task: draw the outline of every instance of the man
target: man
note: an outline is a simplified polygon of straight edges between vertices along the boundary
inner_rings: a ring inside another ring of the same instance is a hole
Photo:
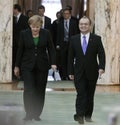
[[[67,7],[71,12],[72,14],[72,6],[68,5],[66,5],[66,9]],[[76,21],[78,25],[78,21],[77,17],[71,15],[71,18],[75,20],[76,20]]]
[[[41,4],[38,8],[38,12],[40,16],[41,16],[43,21],[42,28],[45,29],[49,29],[47,30],[51,31],[51,19],[48,17],[44,15],[45,11],[45,7],[42,5]]]
[[[14,66],[12,66],[14,70],[16,55],[18,47],[19,36],[21,31],[28,28],[29,26],[28,27],[28,22],[26,21],[28,21],[27,17],[22,14],[21,10],[21,6],[17,4],[14,4],[13,9],[13,60],[12,65]],[[14,75],[12,76],[13,78],[11,79],[15,80],[16,79]]]
[[[80,34],[71,37],[69,49],[68,64],[68,68],[69,78],[74,81],[75,86],[77,94],[76,101],[76,113],[74,116],[74,120],[79,122],[80,124],[84,124],[84,117],[87,122],[92,122],[92,117],[94,102],[94,96],[96,85],[96,81],[97,83],[98,76],[101,77],[105,70],[105,54],[103,46],[101,41],[101,37],[90,33],[91,24],[91,20],[88,17],[84,16],[79,20],[79,24]],[[99,65],[98,63],[99,60]],[[98,58],[98,62],[97,60]]]
[[[60,50],[61,62],[61,72],[62,80],[67,80],[68,78],[67,68],[67,64],[68,52],[69,40],[71,36],[77,34],[79,29],[78,28],[77,22],[73,19],[71,17],[71,11],[67,8],[66,7],[63,11],[63,20],[62,18],[58,24],[57,35],[57,44],[56,48]]]

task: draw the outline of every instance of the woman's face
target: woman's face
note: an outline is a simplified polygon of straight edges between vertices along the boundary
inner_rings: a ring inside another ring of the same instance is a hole
[[[31,24],[30,27],[33,35],[39,35],[40,28],[40,24]]]

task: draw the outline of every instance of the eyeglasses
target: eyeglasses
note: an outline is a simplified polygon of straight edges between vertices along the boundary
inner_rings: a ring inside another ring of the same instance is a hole
[[[84,24],[86,26],[90,24],[88,23],[80,23],[79,25],[83,26]]]

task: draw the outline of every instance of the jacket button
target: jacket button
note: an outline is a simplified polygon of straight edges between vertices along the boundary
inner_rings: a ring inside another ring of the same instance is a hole
[[[35,53],[35,56],[37,56],[37,53]]]

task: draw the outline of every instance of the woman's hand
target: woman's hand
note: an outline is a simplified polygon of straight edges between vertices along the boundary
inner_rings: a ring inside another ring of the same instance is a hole
[[[53,71],[56,71],[57,70],[57,66],[55,65],[51,65],[51,69],[52,67]]]
[[[69,75],[70,80],[74,80],[74,75]]]
[[[18,77],[20,76],[20,72],[19,67],[15,67],[14,70],[14,74],[17,78]]]

